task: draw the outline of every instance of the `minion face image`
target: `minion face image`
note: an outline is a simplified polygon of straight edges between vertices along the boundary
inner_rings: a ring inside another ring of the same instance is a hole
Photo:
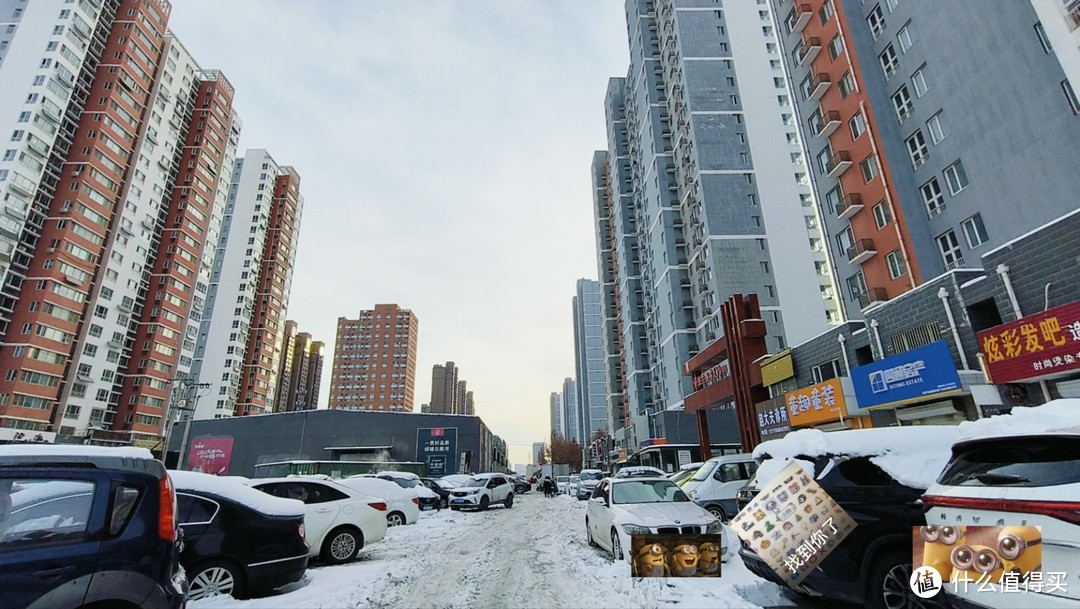
[[[720,571],[720,546],[713,542],[706,542],[698,545],[698,556],[697,575],[701,576],[710,575],[718,575]]]
[[[997,542],[997,551],[1002,560],[1004,571],[1017,573],[1022,579],[1026,579],[1027,575],[1032,572],[1041,570],[1042,547],[1041,542],[1041,532],[1039,528],[1032,526],[1007,526],[1002,528],[998,535]]]
[[[646,544],[639,549],[635,559],[636,577],[661,577],[666,576],[665,557],[665,548],[659,544]]]
[[[950,555],[954,547],[958,544],[963,544],[966,538],[966,526],[922,526],[919,531],[920,537],[924,543],[923,548],[923,559],[922,566],[932,567],[938,571],[944,581],[950,581],[953,565],[950,559]]]
[[[700,556],[697,547],[691,544],[681,544],[674,547],[668,557],[668,569],[671,576],[684,577],[692,576],[696,573]]]
[[[957,545],[952,551],[950,557],[953,570],[949,581],[962,581],[966,580],[970,582],[987,581],[994,583],[999,583],[1003,572],[1003,563],[993,548],[980,545],[965,545]]]

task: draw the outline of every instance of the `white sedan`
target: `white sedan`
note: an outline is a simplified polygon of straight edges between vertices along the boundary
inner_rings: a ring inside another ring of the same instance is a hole
[[[353,560],[365,545],[382,540],[385,535],[387,526],[386,520],[387,504],[385,500],[326,480],[293,477],[250,480],[250,486],[273,496],[299,500],[305,504],[305,538],[311,550],[311,556],[319,556],[327,563],[338,564]]]
[[[404,489],[393,482],[368,475],[356,475],[336,481],[340,484],[365,494],[382,497],[389,506],[385,517],[388,526],[397,526],[416,523],[419,518],[419,499],[411,489]]]
[[[697,505],[676,485],[664,477],[630,477],[626,478],[606,478],[599,483],[587,507],[586,532],[590,545],[598,545],[610,552],[613,560],[628,559],[631,535],[678,534],[686,535],[717,534],[721,536],[721,555],[725,561],[730,557],[727,533],[721,521],[706,510]]]

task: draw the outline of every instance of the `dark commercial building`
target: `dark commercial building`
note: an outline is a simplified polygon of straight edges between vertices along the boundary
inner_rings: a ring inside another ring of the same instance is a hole
[[[334,410],[314,410],[222,419],[193,421],[186,435],[181,423],[171,435],[169,463],[175,463],[185,436],[189,437],[183,467],[225,475],[255,477],[281,474],[280,468],[258,467],[291,462],[374,462],[412,464],[408,469],[438,476],[450,474],[509,470],[506,443],[492,432],[479,417],[459,415]]]

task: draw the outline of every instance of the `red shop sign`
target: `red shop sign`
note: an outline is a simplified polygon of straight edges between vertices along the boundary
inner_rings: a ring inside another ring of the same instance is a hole
[[[1080,302],[1074,302],[980,332],[976,335],[993,383],[1018,382],[1080,369]]]

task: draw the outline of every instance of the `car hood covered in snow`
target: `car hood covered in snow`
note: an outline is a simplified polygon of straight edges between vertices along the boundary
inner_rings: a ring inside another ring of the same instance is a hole
[[[616,504],[612,506],[619,524],[635,524],[654,528],[663,526],[686,525],[705,525],[717,519],[713,515],[691,502],[659,502],[657,503],[627,504]]]

